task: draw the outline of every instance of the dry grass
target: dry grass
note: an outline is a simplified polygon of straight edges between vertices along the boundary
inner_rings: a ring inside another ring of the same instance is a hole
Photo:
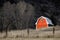
[[[48,29],[40,30],[38,31],[34,29],[30,29],[29,35],[27,34],[27,30],[18,30],[10,31],[9,30],[8,35],[9,36],[5,37],[5,32],[1,33],[0,34],[0,40],[41,40],[39,39],[44,40],[49,40],[47,39],[52,40],[60,40],[60,30],[57,30],[58,29],[60,29],[60,28],[56,28],[55,35],[54,33],[54,38],[52,32],[52,28],[50,28]],[[46,30],[50,30],[51,31],[46,31]]]

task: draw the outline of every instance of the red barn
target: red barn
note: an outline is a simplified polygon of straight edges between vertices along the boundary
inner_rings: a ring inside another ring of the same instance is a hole
[[[48,22],[47,19],[47,18],[42,16],[38,18],[36,24],[35,22],[36,28],[37,30],[43,28],[48,28],[48,24],[52,24],[51,20],[48,19]]]

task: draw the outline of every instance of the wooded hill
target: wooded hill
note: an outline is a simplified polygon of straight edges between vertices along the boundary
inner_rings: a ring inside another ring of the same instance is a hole
[[[47,0],[1,0],[0,3],[0,29],[6,29],[6,27],[10,29],[22,29],[31,28],[35,28],[35,22],[36,22],[38,17],[43,16],[45,16],[51,19],[53,23],[53,24],[58,25],[60,25],[60,5],[59,7],[60,2],[57,0],[49,0],[51,1]]]

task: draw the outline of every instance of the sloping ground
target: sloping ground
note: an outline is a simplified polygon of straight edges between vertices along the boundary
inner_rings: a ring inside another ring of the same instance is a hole
[[[0,40],[40,40],[41,39],[41,40],[48,40],[49,39],[49,40],[59,40],[60,39],[60,27],[55,27],[56,31],[55,31],[55,34],[53,39],[53,33],[52,33],[52,30],[49,29],[52,29],[53,28],[43,29],[43,30],[35,30],[35,29],[30,29],[30,31],[29,31],[29,35],[27,34],[27,30],[14,30],[14,31],[10,31],[8,32],[8,37],[7,38],[5,38],[5,32],[2,33],[0,33]],[[59,29],[59,30],[58,30]],[[48,31],[47,30],[48,30]],[[49,30],[50,30],[50,31]]]

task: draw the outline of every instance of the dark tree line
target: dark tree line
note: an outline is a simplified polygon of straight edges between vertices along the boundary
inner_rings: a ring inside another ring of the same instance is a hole
[[[9,30],[13,29],[11,30],[18,29],[25,29],[30,27],[28,26],[31,26],[32,21],[34,17],[34,7],[30,4],[27,3],[23,1],[20,1],[20,2],[16,4],[15,3],[11,4],[8,0],[8,2],[5,2],[2,8],[2,11],[0,13],[0,17],[1,15],[0,20],[1,18],[0,27],[1,25],[0,31],[4,30],[5,32],[6,30],[6,37],[7,35],[8,30]]]
[[[56,1],[51,2],[53,1],[51,0],[52,1],[45,0],[41,1],[43,0],[33,0],[35,1],[31,0],[12,0],[14,1],[8,0],[10,1],[6,1],[4,2],[2,7],[0,7],[0,31],[2,32],[4,29],[6,32],[7,35],[7,30],[15,29],[21,29],[19,30],[24,29],[29,28],[27,29],[31,28],[35,28],[35,23],[38,17],[43,16],[45,16],[51,19],[53,23],[53,24],[58,25],[60,25],[60,10],[58,6],[57,7],[57,3],[55,3]],[[5,30],[5,29],[6,29],[6,30]]]

